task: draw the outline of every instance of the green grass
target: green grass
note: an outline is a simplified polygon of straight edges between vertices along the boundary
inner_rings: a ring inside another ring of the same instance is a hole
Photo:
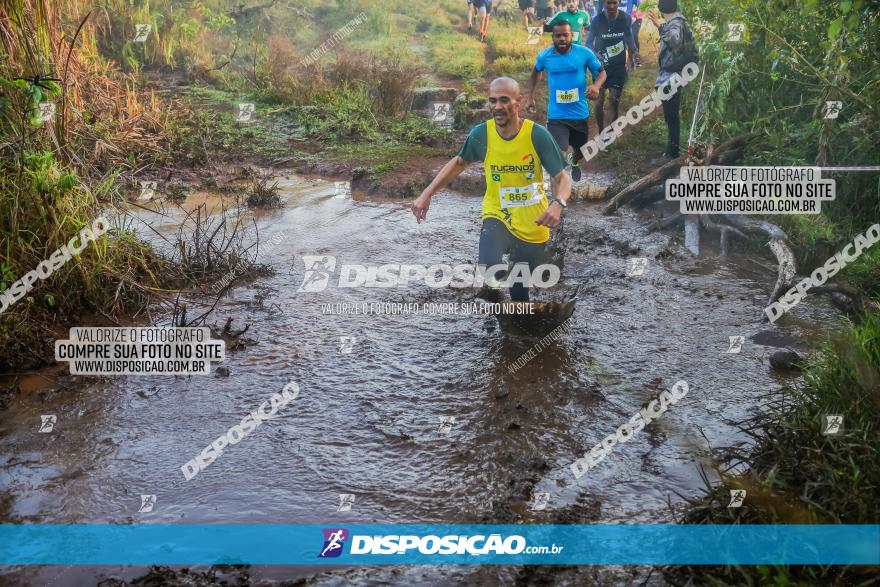
[[[429,49],[429,56],[432,68],[436,71],[447,76],[467,80],[482,77],[486,69],[486,63],[484,47],[476,38],[451,31],[439,32],[425,39]]]

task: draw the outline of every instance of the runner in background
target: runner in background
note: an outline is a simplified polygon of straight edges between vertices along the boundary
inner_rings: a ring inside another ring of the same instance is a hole
[[[587,45],[603,62],[607,76],[596,103],[596,116],[599,132],[605,128],[605,102],[606,90],[610,95],[610,104],[613,121],[619,117],[619,103],[627,77],[627,55],[628,51],[634,61],[638,55],[632,38],[631,21],[629,15],[618,9],[619,0],[605,0],[605,9],[593,20],[588,34]]]
[[[480,41],[484,42],[488,31],[489,19],[491,11],[491,0],[473,0],[479,22]]]
[[[649,10],[647,14],[652,23],[657,27],[660,35],[659,70],[655,83],[657,87],[664,85],[673,73],[680,73],[687,64],[698,61],[699,57],[690,27],[682,14],[678,11],[677,0],[659,0],[658,7],[664,19],[662,24],[654,10]],[[663,156],[671,159],[678,158],[680,151],[680,111],[682,91],[680,87],[671,98],[661,102],[668,133],[667,146]]]
[[[601,63],[594,53],[585,47],[573,43],[570,21],[563,20],[553,26],[553,46],[539,53],[531,76],[526,111],[532,114],[536,112],[535,91],[542,72],[546,70],[549,89],[549,97],[547,113],[547,128],[559,147],[567,156],[567,161],[571,167],[571,176],[574,181],[581,181],[580,160],[584,157],[581,148],[587,143],[589,109],[587,98],[596,98],[605,78]],[[587,86],[587,70],[592,76],[594,84]]]
[[[553,0],[536,0],[535,11],[536,9],[536,16],[538,20],[545,21],[550,18],[555,14],[553,10]]]
[[[639,51],[640,49],[638,42],[637,33],[640,27],[640,20],[637,26],[636,13],[643,14],[637,9],[640,4],[640,0],[619,0],[619,4],[618,9],[623,12],[627,13],[630,17],[632,24],[632,31],[636,50]],[[632,68],[640,65],[640,61],[637,59],[637,55],[628,55],[628,62]]]
[[[473,26],[473,22],[475,14],[474,0],[467,0],[468,10],[467,14],[468,24],[468,31],[472,30]]]
[[[525,27],[528,28],[530,24],[531,20],[535,18],[535,0],[518,0],[519,7],[523,14],[524,22]]]
[[[629,0],[632,4],[632,8],[629,13],[632,21],[632,34],[636,51],[634,62],[635,67],[641,67],[641,63],[639,58],[640,48],[640,43],[639,36],[642,23],[645,13],[640,10],[641,0]]]
[[[570,24],[573,37],[572,42],[577,45],[585,45],[586,33],[590,26],[590,19],[589,14],[578,9],[578,0],[568,0],[567,9],[556,14],[544,27],[545,32],[553,32],[553,27],[562,22],[567,22]]]

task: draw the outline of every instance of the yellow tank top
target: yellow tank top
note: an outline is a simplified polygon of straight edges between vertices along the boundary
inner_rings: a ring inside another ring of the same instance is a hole
[[[524,119],[517,135],[512,140],[505,140],[498,134],[494,120],[487,121],[487,150],[484,162],[486,181],[486,189],[482,206],[482,219],[495,218],[501,220],[515,237],[530,243],[543,243],[549,240],[549,228],[534,223],[548,207],[548,201],[545,193],[543,171],[535,148],[532,142],[533,121]]]

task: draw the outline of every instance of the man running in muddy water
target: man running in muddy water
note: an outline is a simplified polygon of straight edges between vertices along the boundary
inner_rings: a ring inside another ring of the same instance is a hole
[[[581,149],[588,141],[588,122],[589,110],[587,98],[596,99],[606,78],[601,62],[591,50],[574,43],[570,22],[562,20],[553,26],[553,45],[538,54],[530,80],[527,108],[528,113],[536,113],[535,91],[542,72],[546,69],[549,89],[547,116],[547,128],[571,165],[571,177],[575,182],[581,179],[580,161],[583,157]],[[591,72],[594,83],[587,87],[586,70]]]
[[[462,173],[472,162],[483,161],[486,172],[486,187],[482,207],[483,224],[480,234],[478,264],[487,267],[501,263],[504,253],[510,253],[510,263],[525,262],[531,271],[550,260],[544,246],[550,235],[550,229],[558,226],[571,194],[571,179],[565,172],[566,163],[557,145],[547,129],[518,115],[523,100],[518,83],[510,78],[502,77],[491,81],[488,98],[492,119],[473,128],[460,152],[443,167],[431,183],[413,203],[411,209],[418,223],[425,220],[433,195]],[[510,296],[512,301],[529,301],[529,292],[526,286],[519,282],[510,287]],[[550,174],[553,197],[549,202],[544,186],[543,168]],[[495,281],[488,275],[490,285]]]

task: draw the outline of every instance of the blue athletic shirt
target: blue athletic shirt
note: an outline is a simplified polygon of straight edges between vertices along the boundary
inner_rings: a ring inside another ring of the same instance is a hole
[[[589,109],[586,97],[586,70],[589,69],[594,81],[602,70],[602,64],[592,51],[583,46],[573,44],[566,54],[559,54],[553,45],[539,53],[536,60],[535,70],[542,71],[547,70],[549,89],[548,119],[564,119],[575,120],[586,119],[589,115]]]

